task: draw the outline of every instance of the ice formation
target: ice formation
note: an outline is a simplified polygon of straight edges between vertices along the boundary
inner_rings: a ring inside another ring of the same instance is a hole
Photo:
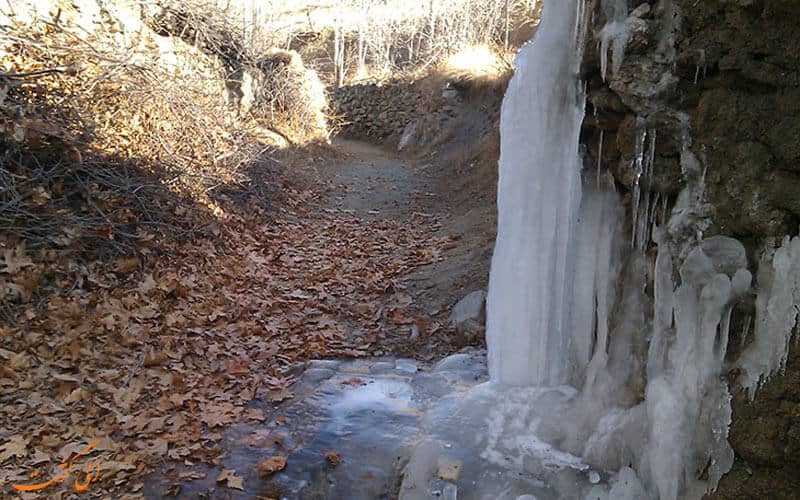
[[[489,364],[493,379],[510,384],[557,385],[566,381],[567,369],[564,357],[570,340],[561,334],[569,320],[569,284],[572,270],[566,261],[575,228],[581,193],[581,164],[578,152],[578,140],[585,107],[585,97],[578,79],[582,41],[579,33],[584,27],[583,2],[578,0],[547,1],[536,40],[522,48],[517,58],[515,72],[502,107],[501,130],[502,141],[499,178],[498,231],[487,301],[493,313],[487,320],[489,332],[505,333],[487,335],[490,355]]]
[[[487,338],[493,395],[482,457],[494,464],[531,474],[558,467],[572,479],[555,479],[558,497],[591,499],[698,498],[713,488],[733,464],[733,451],[726,440],[731,418],[730,390],[723,376],[733,307],[752,290],[744,245],[731,237],[703,237],[708,224],[704,195],[705,169],[692,151],[688,116],[676,116],[685,129],[681,163],[686,186],[667,213],[668,201],[651,193],[657,132],[639,120],[632,168],[636,174],[630,211],[631,235],[622,237],[626,213],[612,181],[591,167],[583,180],[578,138],[585,102],[578,74],[585,10],[580,0],[548,0],[536,39],[521,50],[502,110],[498,237],[493,259],[487,306]],[[800,236],[765,254],[759,269],[755,338],[741,357],[742,384],[751,390],[784,365],[800,307]],[[601,33],[602,44],[612,44],[613,66],[620,64],[626,36],[619,25],[626,16],[625,1],[603,1],[608,24]],[[655,241],[658,255],[647,254]]]
[[[784,368],[787,360],[790,341],[796,327],[800,305],[800,237],[790,238],[786,237],[778,249],[768,248],[760,263],[758,274],[759,291],[756,302],[755,337],[741,357],[739,364],[743,372],[740,383],[747,388],[752,398],[757,387],[774,373]]]
[[[625,50],[631,36],[630,28],[626,22],[627,12],[627,0],[602,0],[602,5],[605,16],[606,22],[605,26],[599,32],[600,53],[601,59],[601,71],[602,77],[605,81],[608,70],[608,61],[609,49],[611,52],[611,65],[612,73],[616,74],[620,69],[624,60]]]

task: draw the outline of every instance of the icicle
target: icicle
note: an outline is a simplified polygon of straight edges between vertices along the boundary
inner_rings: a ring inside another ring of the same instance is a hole
[[[654,336],[651,342],[648,363],[649,380],[646,395],[650,429],[650,439],[647,450],[650,472],[662,500],[675,500],[689,479],[710,462],[709,488],[714,489],[719,479],[733,464],[733,452],[726,440],[730,420],[730,397],[726,385],[720,381],[727,342],[731,304],[750,289],[750,276],[746,269],[745,248],[733,238],[717,237],[704,240],[689,252],[680,269],[681,284],[672,295],[670,291],[671,257],[660,236],[656,271],[657,275],[654,317]],[[670,343],[664,335],[670,331],[670,306],[674,306],[675,330],[674,340]],[[663,351],[668,344],[668,355]]]
[[[643,129],[643,119],[638,119],[637,124],[637,130],[642,127],[642,133],[637,132],[633,164],[635,178],[634,182],[632,219],[633,223],[632,240],[632,247],[644,251],[650,243],[652,223],[651,225],[652,214],[656,211],[656,206],[651,204],[651,197],[653,181],[657,131],[653,129]],[[647,155],[645,158],[645,144],[647,148]]]
[[[745,347],[747,338],[748,338],[752,324],[752,319],[753,319],[751,315],[746,315],[742,329],[740,344],[740,348],[742,349]]]
[[[573,336],[577,374],[582,374],[589,362],[605,366],[605,362],[598,359],[606,356],[608,342],[610,317],[615,301],[615,282],[621,258],[617,243],[619,236],[623,214],[621,201],[613,188],[613,177],[607,173],[606,185],[596,189],[590,184],[583,194],[576,234],[575,253],[572,261],[575,268],[569,333]]]
[[[631,165],[634,172],[634,182],[632,200],[632,222],[631,247],[644,251],[650,243],[652,223],[651,224],[652,215],[656,210],[656,205],[651,203],[651,196],[654,174],[657,130],[644,128],[644,118],[638,117],[637,121],[634,154]],[[645,148],[648,152],[645,157]]]
[[[657,129],[651,129],[649,137],[650,141],[649,145],[647,163],[648,168],[647,171],[647,188],[650,189],[652,188],[653,180],[655,159],[656,149],[657,133]]]
[[[667,361],[666,356],[668,347],[667,340],[667,333],[672,328],[674,304],[674,292],[672,256],[662,234],[657,237],[658,251],[655,265],[654,292],[653,332],[649,348],[647,366],[648,380],[652,380],[665,371]],[[660,233],[664,231],[656,231]]]
[[[626,0],[603,0],[603,6],[606,16],[606,24],[598,34],[600,42],[601,70],[601,74],[604,81],[606,80],[608,64],[608,53],[610,48],[612,54],[611,59],[611,65],[613,74],[618,73],[624,60],[625,51],[631,35],[629,26],[625,22],[627,14],[627,4]]]
[[[696,67],[696,71],[694,81],[695,86],[698,82],[702,67],[703,78],[705,79],[707,75],[706,57],[706,53],[704,49],[698,49],[699,59],[698,63]]]
[[[661,192],[656,192],[652,205],[652,209],[650,214],[649,225],[650,229],[649,236],[652,240],[652,234],[655,228],[658,223],[659,207],[661,199]]]
[[[596,187],[599,191],[600,187],[600,174],[601,170],[603,149],[604,139],[604,129],[600,129],[600,136],[599,140],[598,149],[596,175]]]
[[[800,237],[791,238],[787,237],[783,241],[782,246],[773,251],[768,248],[760,262],[758,276],[758,294],[756,300],[756,314],[754,339],[741,356],[739,363],[744,372],[740,380],[743,387],[747,388],[752,399],[758,386],[775,373],[785,368],[791,339],[796,326],[800,304]]]
[[[667,62],[671,63],[674,71],[675,52],[675,33],[677,32],[680,22],[680,17],[674,4],[673,0],[661,0],[662,18],[662,25],[657,37],[657,51],[663,58]]]
[[[637,224],[639,217],[639,210],[641,191],[640,179],[643,173],[644,148],[647,135],[647,130],[644,125],[644,119],[638,116],[636,126],[636,135],[634,149],[634,156],[632,160],[632,167],[634,171],[634,182],[632,204],[632,223],[631,248],[636,248],[637,238],[638,235]]]

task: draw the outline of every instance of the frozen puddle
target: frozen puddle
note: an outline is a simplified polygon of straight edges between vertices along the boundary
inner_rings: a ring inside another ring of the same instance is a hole
[[[598,482],[600,476],[574,456],[561,452],[532,434],[539,417],[531,409],[539,400],[550,409],[573,396],[569,389],[517,389],[505,393],[487,384],[486,351],[470,350],[449,357],[432,366],[405,359],[341,360],[310,361],[292,390],[296,397],[278,406],[261,406],[267,418],[263,423],[234,425],[226,433],[222,445],[225,452],[219,468],[203,470],[205,477],[181,484],[180,497],[193,498],[381,499],[515,499],[519,498],[545,500],[558,497],[556,490],[563,491],[564,482],[580,483],[584,492],[591,478]],[[275,455],[287,457],[285,470],[267,477],[258,476],[258,462]],[[244,479],[244,490],[231,489],[214,481],[220,469],[231,469]],[[144,494],[150,498],[161,498],[173,482],[162,473],[149,482]],[[167,473],[174,479],[179,472],[199,471],[196,465]],[[324,454],[334,451],[341,461],[333,466]]]

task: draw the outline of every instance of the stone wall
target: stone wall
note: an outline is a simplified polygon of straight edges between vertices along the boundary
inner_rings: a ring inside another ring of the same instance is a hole
[[[398,143],[404,131],[411,131],[411,123],[422,143],[426,140],[422,136],[434,129],[444,127],[449,120],[456,116],[460,101],[458,92],[416,82],[391,82],[387,83],[368,83],[348,85],[337,89],[330,95],[334,114],[341,122],[341,136],[380,142]]]

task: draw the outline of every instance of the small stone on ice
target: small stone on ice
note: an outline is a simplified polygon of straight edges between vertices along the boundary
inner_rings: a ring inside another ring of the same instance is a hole
[[[449,318],[452,325],[458,327],[469,321],[480,321],[484,313],[484,309],[487,293],[481,289],[470,293],[457,303],[453,308]]]
[[[589,479],[590,483],[595,484],[599,483],[601,478],[599,474],[595,471],[591,471],[589,474]]]

